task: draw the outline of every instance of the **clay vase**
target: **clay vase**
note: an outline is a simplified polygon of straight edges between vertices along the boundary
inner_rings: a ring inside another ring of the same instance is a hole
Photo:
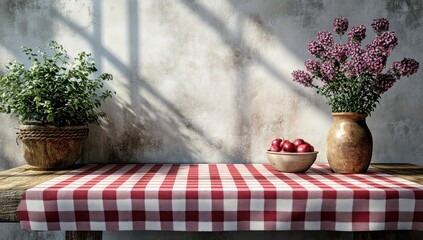
[[[372,157],[373,142],[371,133],[366,123],[367,114],[362,114],[351,112],[344,112],[342,113],[332,113],[333,119],[334,120],[327,136],[326,147],[328,162],[332,171],[338,173],[366,173]]]
[[[33,125],[21,125],[19,131],[19,139],[24,158],[29,165],[42,169],[52,169],[56,170],[60,169],[64,169],[72,165],[80,157],[84,141],[87,136],[89,131],[87,126],[66,126],[62,127]]]

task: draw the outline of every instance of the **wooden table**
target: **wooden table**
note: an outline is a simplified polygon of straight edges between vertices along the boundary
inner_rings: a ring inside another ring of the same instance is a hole
[[[20,222],[16,214],[16,209],[22,197],[26,190],[45,181],[69,172],[71,170],[51,171],[45,171],[39,170],[27,165],[26,165],[0,172],[0,222]],[[370,168],[376,170],[422,184],[423,184],[423,166],[419,166],[408,164],[372,164]],[[354,239],[396,239],[397,233],[396,231],[377,231],[373,232],[354,232]],[[102,232],[72,232],[66,231],[65,238],[69,240],[72,239],[102,239]],[[76,168],[81,166],[73,166]]]
[[[0,172],[0,222],[19,222],[16,212],[17,207],[26,190],[39,184],[46,181],[66,173],[72,170],[51,171],[39,170],[28,165],[23,165],[15,168]],[[75,232],[67,231],[65,234],[65,240],[102,240],[102,232]],[[81,165],[75,165],[73,168],[81,167]]]

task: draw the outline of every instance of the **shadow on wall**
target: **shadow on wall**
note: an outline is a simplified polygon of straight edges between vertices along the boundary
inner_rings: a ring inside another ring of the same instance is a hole
[[[128,0],[128,31],[130,35],[128,45],[130,50],[129,55],[130,62],[127,66],[101,44],[101,26],[98,21],[101,17],[101,1],[95,1],[93,6],[95,18],[97,19],[94,32],[92,36],[80,29],[68,19],[63,18],[57,11],[54,16],[75,31],[80,32],[85,39],[92,44],[95,50],[94,55],[96,59],[106,59],[118,69],[127,80],[126,87],[130,94],[129,103],[119,104],[126,101],[115,101],[120,98],[118,92],[114,101],[110,101],[104,106],[108,111],[108,121],[103,123],[103,127],[93,127],[86,148],[91,150],[84,152],[84,161],[91,162],[138,162],[141,158],[143,162],[176,162],[180,163],[199,162],[198,156],[202,151],[192,144],[195,140],[203,141],[224,156],[223,162],[235,158],[224,147],[221,143],[216,143],[208,137],[206,132],[192,122],[179,111],[177,107],[152,87],[139,71],[141,63],[139,54],[140,50],[139,29],[139,1]],[[154,97],[154,103],[150,102],[140,94],[141,89]]]
[[[9,128],[0,128],[0,137],[1,135],[0,142],[0,171],[3,170],[8,169],[13,167],[12,161],[6,153],[6,149],[5,149],[8,144],[5,142],[10,140],[8,139],[10,138],[4,137],[8,135],[8,132]],[[2,113],[0,115],[0,120],[1,122],[5,121],[6,117],[6,115]],[[0,69],[0,76],[2,76],[4,74]]]
[[[322,8],[322,4],[318,4],[319,1],[306,7],[296,1],[268,1],[264,2],[259,0],[247,1],[228,1],[235,12],[236,18],[236,27],[234,31],[231,27],[215,13],[207,8],[206,4],[196,1],[186,1],[182,0],[181,3],[220,36],[220,37],[231,50],[234,64],[238,71],[235,85],[238,90],[235,96],[234,107],[237,111],[237,127],[240,141],[244,147],[235,150],[237,159],[242,159],[242,162],[249,162],[253,158],[249,154],[253,148],[258,148],[251,143],[252,139],[252,132],[260,132],[263,124],[270,119],[262,120],[260,116],[260,112],[255,112],[251,107],[253,103],[252,97],[247,94],[253,84],[253,79],[248,74],[250,65],[255,64],[264,69],[268,74],[281,83],[284,88],[288,90],[303,101],[290,101],[290,107],[282,110],[278,119],[279,125],[283,125],[286,129],[291,129],[295,128],[294,121],[301,118],[300,106],[305,102],[320,111],[327,111],[327,107],[322,104],[323,100],[318,101],[311,95],[306,95],[306,90],[293,84],[290,77],[291,69],[287,74],[286,69],[281,72],[281,62],[277,63],[261,54],[256,42],[248,41],[245,37],[246,35],[247,23],[253,22],[258,31],[261,42],[267,42],[271,41],[270,39],[276,38],[281,46],[286,49],[298,59],[302,59],[305,57],[299,55],[298,42],[305,39],[303,34],[299,41],[286,32],[281,31],[273,21],[282,14],[297,14],[297,16],[303,16],[308,19],[304,24],[311,24],[316,13],[311,10],[314,6],[318,9]],[[298,25],[292,21],[292,29],[298,29]],[[301,12],[292,13],[293,8],[298,10]],[[303,9],[308,9],[308,11],[300,11]],[[305,47],[300,50],[304,51]],[[329,112],[327,117],[330,118]]]
[[[285,12],[289,13],[290,5],[298,5],[299,2],[295,0],[286,1],[291,3],[286,5],[282,2],[268,2],[264,3],[259,0],[246,2],[242,1],[229,1],[239,16],[238,25],[238,32],[231,31],[221,20],[205,7],[196,1],[180,1],[184,4],[194,13],[198,15],[202,20],[214,29],[232,50],[235,62],[239,63],[238,67],[243,70],[248,67],[249,62],[254,61],[264,68],[273,76],[281,82],[291,82],[290,76],[284,75],[257,51],[254,46],[250,46],[243,38],[242,33],[243,24],[248,20],[252,20],[260,29],[264,33],[269,36],[276,36],[280,41],[280,43],[286,45],[285,41],[289,38],[288,34],[281,32],[270,24],[272,19],[273,15],[260,15],[260,11],[267,13],[278,13]],[[284,86],[289,87],[293,91],[311,104],[317,106],[315,101],[298,88],[293,88],[289,84]],[[288,45],[288,47],[294,54],[298,54],[298,44],[295,40],[296,45]],[[312,22],[312,10],[308,12],[303,12],[303,16],[307,16],[308,22]],[[306,42],[301,50],[305,52]],[[322,8],[321,4],[312,4]],[[300,9],[302,5],[299,5],[296,9]],[[298,58],[303,59],[303,54]],[[311,23],[302,23],[306,25]]]
[[[4,0],[0,5],[0,20],[1,24],[0,31],[0,43],[7,51],[13,55],[13,58],[21,59],[25,62],[27,60],[22,53],[20,47],[23,46],[43,46],[48,42],[54,38],[53,23],[50,14],[56,6],[56,3],[50,3],[47,1],[36,1],[14,0]],[[5,64],[12,59],[7,60],[3,55],[0,62],[1,64],[1,68],[4,68]]]
[[[0,114],[0,122],[4,124],[0,129],[0,170],[9,169],[15,167],[24,163],[22,154],[17,142],[16,136],[18,124],[17,120],[10,116],[5,114]]]
[[[16,165],[12,159],[10,157],[5,154],[4,155],[5,151],[4,147],[2,147],[0,149],[0,171],[12,168],[16,166]],[[1,140],[0,143],[3,146],[4,146],[4,144]]]
[[[92,36],[84,32],[69,20],[64,18],[57,12],[56,17],[76,32],[78,32],[92,44],[95,51],[94,56],[98,59],[104,58],[111,62],[122,74],[128,80],[126,86],[130,95],[130,103],[120,105],[116,102],[108,105],[110,120],[109,124],[102,130],[96,129],[93,135],[97,141],[90,140],[89,149],[103,149],[99,152],[92,150],[83,157],[88,161],[96,161],[96,158],[106,159],[110,162],[127,162],[136,161],[141,158],[145,161],[178,162],[192,162],[205,161],[198,157],[202,154],[198,144],[192,144],[197,140],[206,142],[206,144],[222,154],[222,162],[228,161],[249,162],[251,146],[252,119],[255,114],[248,107],[242,108],[235,106],[238,126],[237,134],[241,136],[243,146],[237,149],[230,149],[220,142],[214,141],[203,128],[196,125],[180,112],[175,105],[159,93],[139,71],[141,63],[139,53],[141,48],[139,38],[139,1],[128,1],[128,23],[129,43],[129,64],[123,63],[107,49],[101,45],[101,25],[97,24]],[[196,14],[216,31],[232,51],[234,62],[238,72],[235,84],[237,91],[234,102],[237,106],[242,102],[246,107],[251,100],[246,94],[250,86],[246,69],[253,60],[263,67],[273,76],[283,82],[291,81],[243,40],[242,29],[245,16],[240,12],[237,31],[232,31],[211,12],[195,1],[180,1]],[[316,102],[300,90],[287,85],[293,91],[315,106]],[[100,1],[96,1],[94,8],[96,18],[101,20]],[[155,102],[151,103],[140,95],[141,90],[154,97]],[[265,27],[262,22],[260,27]],[[253,19],[260,22],[258,18]]]
[[[143,162],[156,162],[159,160],[162,162],[193,162],[192,156],[186,153],[195,153],[196,150],[189,145],[190,137],[180,131],[182,123],[173,117],[169,116],[152,106],[149,102],[144,100],[140,103],[137,111],[135,111],[129,106],[120,106],[115,103],[110,103],[106,106],[109,110],[119,114],[119,116],[110,114],[108,121],[103,123],[103,127],[93,127],[86,145],[91,151],[85,151],[84,159],[90,162],[108,162],[123,163],[138,162],[141,158]]]

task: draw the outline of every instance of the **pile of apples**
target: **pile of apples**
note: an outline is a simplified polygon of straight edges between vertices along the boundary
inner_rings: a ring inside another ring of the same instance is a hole
[[[299,153],[314,152],[314,148],[312,145],[300,138],[295,139],[292,143],[291,141],[281,138],[277,138],[273,140],[271,145],[268,151],[275,152],[294,152]]]

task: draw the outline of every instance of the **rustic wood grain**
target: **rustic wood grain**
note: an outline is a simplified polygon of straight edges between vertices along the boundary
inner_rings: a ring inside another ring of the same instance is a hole
[[[55,170],[41,170],[28,165],[23,165],[15,168],[0,172],[0,222],[18,222],[19,220],[16,214],[17,207],[26,190],[39,184],[56,177],[64,174],[76,168],[81,167],[80,165],[76,165],[67,170],[53,171]],[[79,232],[65,232],[65,240],[102,240],[102,232]]]
[[[0,222],[18,222],[19,220],[16,214],[16,209],[24,193],[24,191],[14,190],[7,190],[9,191],[0,192]]]
[[[381,172],[396,176],[405,179],[421,184],[423,184],[423,166],[414,165],[410,164],[371,164],[370,166],[370,170],[373,171]]]
[[[14,222],[18,221],[16,214],[16,209],[20,201],[26,190],[48,180],[61,175],[65,173],[71,171],[69,170],[55,171],[39,170],[35,168],[28,165],[23,165],[15,168],[0,172],[0,222]]]
[[[353,239],[356,240],[396,240],[398,239],[397,235],[395,231],[373,231],[371,232],[354,232],[353,235]]]
[[[66,231],[65,236],[65,240],[101,240],[102,238],[102,232],[100,231]]]

